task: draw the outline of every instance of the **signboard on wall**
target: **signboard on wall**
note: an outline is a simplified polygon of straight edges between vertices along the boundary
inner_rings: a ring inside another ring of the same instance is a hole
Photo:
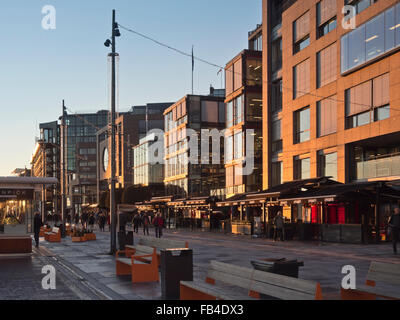
[[[10,199],[23,200],[33,200],[34,189],[15,189],[5,188],[1,188],[0,191],[0,198],[5,198],[6,200],[9,196]]]

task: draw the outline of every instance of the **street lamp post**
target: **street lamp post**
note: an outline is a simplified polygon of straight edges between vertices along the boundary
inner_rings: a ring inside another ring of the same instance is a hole
[[[66,111],[65,101],[63,99],[62,103],[62,107],[61,130],[61,134],[62,138],[61,145],[61,177],[62,175],[61,182],[61,213],[63,224],[63,230],[62,234],[64,235],[65,234],[66,210],[66,161],[65,163],[66,155],[66,149],[65,151],[66,145],[66,125],[65,121]]]
[[[110,203],[111,227],[110,254],[114,255],[116,251],[116,210],[115,191],[116,159],[116,146],[115,138],[116,132],[115,124],[116,116],[115,112],[116,102],[116,79],[115,62],[117,54],[116,51],[116,37],[120,37],[120,32],[118,28],[118,25],[115,21],[115,10],[113,10],[112,17],[112,33],[111,40],[107,39],[105,43],[104,43],[107,48],[111,45],[112,51],[109,55],[111,58],[112,63],[111,82],[111,172]]]

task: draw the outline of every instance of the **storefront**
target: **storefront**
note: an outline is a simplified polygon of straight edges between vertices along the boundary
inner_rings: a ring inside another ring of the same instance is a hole
[[[58,183],[57,179],[49,178],[12,177],[0,177],[0,236],[5,235],[10,236],[26,235],[33,232],[33,221],[34,211],[42,212],[43,203],[42,202],[42,190],[48,186],[55,185]]]
[[[280,198],[281,204],[291,207],[292,216],[291,222],[297,224],[299,237],[303,240],[318,240],[326,242],[347,243],[375,243],[387,240],[388,219],[394,207],[398,206],[400,198],[400,192],[387,182],[364,182],[362,183],[337,184],[314,190],[300,192],[295,196],[288,196]]]
[[[43,218],[45,206],[42,196],[47,187],[57,185],[58,180],[54,178],[9,177],[0,177],[0,255],[29,255],[32,251],[32,241],[30,236],[33,232],[33,220],[35,212],[40,212]]]

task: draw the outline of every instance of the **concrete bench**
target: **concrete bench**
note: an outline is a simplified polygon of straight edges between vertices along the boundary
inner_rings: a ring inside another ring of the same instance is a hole
[[[394,300],[400,300],[400,264],[394,264],[378,262],[371,262],[368,274],[366,280],[366,285],[362,286],[358,286],[355,290],[350,289],[346,290],[342,288],[341,291],[341,296],[343,300],[375,300],[379,298]],[[397,289],[385,289],[376,287],[376,283],[382,283],[397,286]]]
[[[193,281],[180,281],[180,296],[181,300],[230,300],[259,299],[261,293],[282,300],[322,300],[322,294],[320,284],[316,282],[284,276],[243,267],[215,261],[211,261],[207,277],[205,282]],[[241,294],[236,292],[231,288],[227,288],[226,285],[242,288],[246,290],[248,294]],[[217,285],[216,280],[222,283]]]
[[[150,237],[143,237],[145,238],[140,238],[138,241],[138,245],[146,246],[155,248],[156,250],[157,257],[158,261],[158,265],[160,265],[160,258],[161,250],[166,249],[172,249],[187,248],[189,247],[188,242],[176,240],[166,239],[162,239]],[[127,245],[125,246],[126,256],[129,257],[133,254],[135,254],[136,248],[137,245]]]
[[[46,240],[49,242],[61,242],[61,233],[59,228],[55,227],[54,226],[50,232],[46,232],[44,233],[45,239]]]
[[[118,251],[116,255],[116,272],[117,276],[126,275],[131,275],[132,283],[149,282],[158,282],[159,280],[158,264],[157,260],[156,249],[148,246],[137,245],[136,248],[135,253],[130,256],[131,257],[126,257],[126,251]],[[125,257],[120,257],[121,253],[125,253]]]

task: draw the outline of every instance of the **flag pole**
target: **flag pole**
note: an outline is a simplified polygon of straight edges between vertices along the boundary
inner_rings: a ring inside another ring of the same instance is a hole
[[[194,93],[194,47],[192,44],[192,96]]]

